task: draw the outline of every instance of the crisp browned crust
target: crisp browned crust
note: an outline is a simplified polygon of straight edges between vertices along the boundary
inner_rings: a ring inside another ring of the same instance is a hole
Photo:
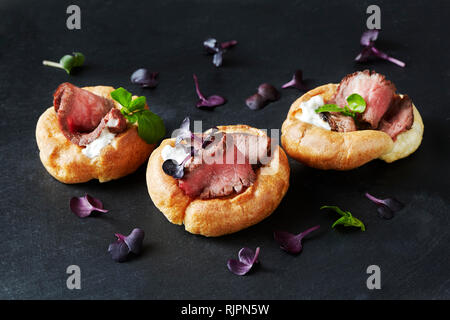
[[[102,182],[120,178],[133,172],[148,158],[155,145],[149,145],[139,137],[136,126],[129,124],[127,130],[117,135],[114,139],[112,143],[102,149],[98,157],[91,159],[81,152],[82,148],[72,143],[64,136],[59,127],[56,113],[53,106],[45,111],[39,118],[36,129],[36,138],[38,147],[40,151],[40,158],[44,166],[53,177],[61,182],[70,184],[86,182],[92,179],[97,179]],[[99,95],[110,98],[110,93],[115,88],[103,86],[98,86],[94,87],[85,87],[85,89]],[[116,102],[116,107],[121,107]]]
[[[389,135],[381,131],[373,130],[364,130],[349,132],[333,132],[298,120],[295,115],[302,112],[299,104],[317,95],[322,95],[324,101],[330,101],[336,92],[337,84],[328,84],[316,88],[308,92],[296,100],[291,106],[287,117],[282,126],[282,145],[289,156],[309,166],[321,169],[348,170],[358,167],[372,160],[380,157],[389,162],[397,160],[415,151],[420,143],[423,132],[423,125],[420,116],[415,117],[414,123],[420,121],[422,130],[414,131],[414,137],[407,139],[401,139],[401,141],[408,140],[410,143],[403,143],[402,150],[388,157],[389,161],[382,156],[390,153],[399,140],[394,143]],[[401,134],[409,137],[413,131],[409,130]]]
[[[284,196],[289,186],[289,176],[290,170],[287,158],[283,150],[278,145],[273,152],[273,158],[268,164],[257,171],[257,178],[255,183],[240,194],[228,197],[205,200],[189,198],[179,187],[177,180],[165,174],[162,170],[163,160],[161,154],[162,149],[167,145],[174,146],[174,139],[166,139],[161,144],[152,154],[149,160],[146,174],[148,191],[151,198],[157,208],[162,211],[168,220],[175,224],[184,224],[186,230],[192,233],[207,236],[218,236],[235,232],[260,222],[274,211]],[[261,130],[244,125],[218,126],[223,132],[245,132],[257,135],[266,135]]]

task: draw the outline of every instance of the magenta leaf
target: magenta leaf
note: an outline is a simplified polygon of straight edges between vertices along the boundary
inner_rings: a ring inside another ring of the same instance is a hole
[[[368,30],[363,33],[360,40],[360,44],[363,46],[367,46],[371,45],[376,41],[378,37],[379,31],[378,29],[370,29],[372,30]]]
[[[403,203],[394,198],[379,199],[375,197],[367,192],[366,191],[365,195],[367,198],[373,202],[378,205],[377,211],[378,211],[380,217],[384,218],[385,219],[389,219],[393,218],[395,212],[399,211],[404,207]]]
[[[291,80],[283,85],[282,86],[283,89],[292,87],[296,88],[300,90],[306,90],[306,86],[303,80],[303,74],[301,70],[297,70],[294,74],[292,80]]]
[[[87,217],[94,211],[102,212],[105,213],[109,210],[104,209],[101,200],[95,198],[85,193],[85,196],[81,197],[72,197],[70,200],[70,208],[78,217],[83,218]]]
[[[303,238],[312,232],[320,228],[318,224],[317,226],[312,227],[297,235],[288,232],[282,231],[278,231],[274,232],[274,239],[280,244],[280,248],[288,252],[293,253],[300,253],[302,250],[302,242]]]
[[[222,65],[223,61],[223,56],[229,47],[230,48],[234,47],[237,43],[237,41],[235,40],[228,41],[220,43],[214,38],[209,38],[204,41],[203,44],[204,47],[209,54],[213,54],[213,63],[216,67],[220,67]]]
[[[257,93],[253,95],[246,99],[246,105],[252,110],[256,110],[264,108],[268,103],[268,101],[261,96],[261,95]]]
[[[142,87],[146,87],[153,88],[157,86],[159,82],[156,78],[158,77],[159,73],[160,72],[150,72],[146,69],[145,68],[141,68],[137,70],[131,75],[131,81],[132,83],[140,85]]]
[[[367,61],[371,56],[375,57],[389,61],[401,67],[405,67],[406,65],[404,62],[390,56],[383,52],[379,50],[374,46],[375,42],[378,38],[379,30],[373,29],[375,30],[369,30],[363,33],[360,40],[360,43],[363,47],[362,51],[356,56],[355,61],[362,62]]]
[[[265,100],[271,101],[275,101],[279,99],[280,98],[280,94],[278,90],[272,85],[268,83],[262,83],[258,88],[258,94],[262,96]]]
[[[129,253],[137,254],[141,253],[142,245],[145,234],[143,230],[139,228],[135,228],[127,237],[121,234],[114,234],[118,238],[116,242],[109,244],[108,251],[111,255],[113,260],[117,262],[123,262],[129,259]]]
[[[210,107],[215,107],[221,105],[223,105],[226,101],[226,99],[218,95],[212,95],[208,97],[205,97],[201,92],[199,88],[198,79],[197,77],[194,73],[193,76],[196,92],[199,98],[199,100],[196,105],[196,106],[200,108],[205,107],[212,108]]]
[[[239,260],[233,259],[228,260],[227,265],[229,270],[233,273],[237,275],[245,275],[250,271],[254,264],[259,262],[258,259],[260,249],[261,248],[257,247],[255,252],[248,248],[243,248],[239,251],[238,256]]]

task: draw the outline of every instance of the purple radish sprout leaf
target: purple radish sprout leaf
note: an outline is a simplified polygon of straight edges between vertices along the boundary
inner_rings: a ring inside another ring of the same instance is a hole
[[[230,48],[236,46],[238,42],[235,40],[229,40],[231,41],[222,42],[220,45],[221,48],[224,49]]]
[[[389,61],[401,67],[405,67],[406,65],[404,62],[390,56],[383,52],[379,50],[374,46],[375,42],[378,38],[379,30],[368,30],[361,35],[360,43],[363,47],[362,51],[356,56],[355,61],[362,62],[367,61],[369,57],[373,56],[382,59]]]
[[[377,209],[377,211],[380,217],[387,220],[392,219],[394,215],[394,213],[389,207],[382,205],[380,205]]]
[[[237,40],[232,40],[220,43],[214,38],[207,38],[203,43],[204,48],[205,48],[207,53],[212,54],[213,54],[213,63],[216,67],[220,67],[222,65],[223,61],[223,56],[227,49],[233,47],[237,44]]]
[[[296,235],[288,232],[282,231],[278,231],[274,232],[274,239],[280,244],[280,248],[290,253],[300,253],[302,250],[302,239],[309,234],[314,231],[320,228],[320,225],[318,225],[308,229],[301,233]]]
[[[404,204],[396,199],[394,198],[379,199],[370,194],[366,192],[365,195],[367,198],[378,205],[383,205],[395,212],[401,210],[403,207],[404,209]]]
[[[222,65],[223,61],[223,51],[219,51],[213,55],[213,63],[216,67],[220,67]]]
[[[90,215],[93,211],[97,211],[105,213],[109,210],[104,209],[101,200],[95,198],[87,194],[82,197],[74,197],[70,199],[70,207],[72,211],[80,218],[84,218]]]
[[[157,86],[159,82],[156,78],[158,77],[159,73],[160,72],[150,72],[146,69],[145,68],[141,68],[137,70],[131,75],[131,82],[135,84],[137,84],[143,87],[153,88]]]
[[[373,30],[368,30],[363,33],[360,40],[360,44],[363,46],[367,46],[375,44],[374,43],[377,39],[379,34],[379,30],[377,29],[371,29]]]
[[[252,110],[258,110],[264,108],[268,103],[268,101],[263,97],[259,94],[257,93],[253,95],[246,99],[246,105]]]
[[[109,244],[108,251],[111,255],[113,260],[117,262],[123,262],[128,260],[130,252],[137,254],[141,253],[142,245],[145,234],[143,230],[139,228],[135,228],[127,237],[121,234],[114,234],[118,238],[116,242]]]
[[[306,85],[303,80],[303,74],[301,70],[297,70],[294,74],[292,80],[291,80],[283,85],[282,87],[283,89],[287,88],[291,88],[293,87],[303,91],[307,90],[306,87]]]
[[[258,259],[260,249],[261,248],[257,247],[255,252],[248,248],[243,248],[239,251],[238,258],[240,260],[232,259],[228,260],[227,265],[229,270],[233,273],[237,275],[245,275],[250,271],[254,264],[259,262]]]
[[[197,76],[193,73],[193,77],[195,85],[196,92],[199,98],[199,100],[196,105],[198,107],[207,107],[209,108],[218,106],[224,104],[226,101],[226,99],[218,95],[213,95],[206,98],[201,92],[199,88],[198,80]]]
[[[258,94],[262,96],[265,100],[271,101],[275,101],[279,99],[280,98],[280,94],[278,90],[272,85],[268,83],[262,83],[258,88]]]

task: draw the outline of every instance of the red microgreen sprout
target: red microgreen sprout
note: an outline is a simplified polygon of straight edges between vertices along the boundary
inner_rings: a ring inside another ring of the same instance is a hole
[[[303,80],[303,75],[302,70],[297,70],[294,74],[291,80],[283,85],[282,86],[283,89],[288,88],[296,88],[300,90],[307,91],[306,86]]]
[[[196,105],[197,107],[201,108],[205,107],[209,108],[214,107],[221,105],[223,105],[226,101],[226,99],[218,95],[212,95],[208,97],[205,97],[201,92],[199,88],[198,79],[197,77],[194,73],[193,76],[196,92],[199,98],[199,99]]]
[[[85,193],[85,196],[81,197],[72,197],[70,200],[70,207],[73,213],[75,213],[78,217],[83,218],[87,217],[94,211],[102,212],[105,213],[109,210],[104,209],[101,200],[95,198]]]
[[[296,254],[302,252],[302,242],[303,238],[312,232],[320,228],[320,225],[317,225],[306,230],[296,235],[288,232],[282,231],[274,231],[274,239],[280,244],[280,248],[290,253]]]
[[[406,64],[404,62],[394,58],[381,51],[374,46],[375,42],[378,38],[379,30],[374,29],[372,30],[368,30],[363,33],[360,40],[360,43],[363,47],[362,51],[358,55],[355,59],[355,61],[362,62],[366,61],[372,56],[380,58],[391,62],[401,67],[405,67]]]
[[[144,88],[155,88],[158,84],[159,83],[157,79],[159,72],[151,72],[144,68],[141,68],[137,70],[131,75],[131,81],[133,84],[137,84]]]
[[[213,38],[209,38],[203,42],[203,45],[206,50],[208,54],[213,54],[213,63],[216,67],[220,67],[222,65],[223,61],[223,55],[227,50],[227,49],[232,47],[236,45],[238,41],[234,40],[228,41],[220,43],[215,39]]]
[[[135,228],[127,237],[121,234],[114,234],[117,238],[116,242],[109,244],[108,251],[111,255],[113,260],[117,262],[123,262],[129,259],[130,253],[138,255],[141,251],[143,241],[145,234],[143,230],[139,228]]]
[[[255,263],[259,263],[258,258],[260,250],[261,248],[257,247],[255,252],[248,248],[243,248],[239,251],[238,256],[238,260],[234,259],[228,260],[227,265],[229,270],[233,273],[237,275],[244,275],[248,273],[252,268]]]
[[[379,199],[366,192],[365,195],[367,198],[373,202],[378,205],[377,211],[378,211],[380,217],[385,219],[389,219],[393,218],[394,214],[394,212],[400,211],[404,206],[404,204],[394,198]]]

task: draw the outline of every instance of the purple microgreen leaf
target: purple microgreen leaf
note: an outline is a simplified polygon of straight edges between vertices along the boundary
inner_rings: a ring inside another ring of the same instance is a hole
[[[389,219],[392,218],[394,212],[396,212],[400,210],[404,207],[403,203],[394,198],[379,199],[370,194],[366,192],[365,195],[367,198],[379,206],[378,211],[381,217]]]
[[[104,209],[101,200],[94,198],[87,194],[83,197],[74,197],[70,199],[70,207],[72,211],[80,218],[84,218],[90,215],[93,211],[97,211],[105,213],[109,210]]]
[[[183,178],[184,174],[184,168],[185,164],[192,156],[193,151],[191,151],[191,153],[180,163],[173,159],[168,159],[163,162],[162,168],[164,173],[176,179],[180,179]],[[190,149],[193,150],[193,148]]]
[[[379,50],[374,46],[375,42],[378,38],[379,30],[373,29],[375,30],[369,30],[363,33],[360,40],[360,43],[363,47],[362,51],[356,56],[355,61],[362,62],[367,61],[369,57],[373,56],[382,59],[389,61],[401,67],[405,67],[406,65],[404,62],[390,56],[383,52]]]
[[[268,103],[268,101],[263,97],[259,94],[257,93],[253,95],[246,99],[246,105],[252,110],[258,110],[264,108]]]
[[[297,235],[288,232],[282,231],[278,231],[274,232],[274,239],[280,244],[280,248],[288,252],[293,253],[300,253],[302,250],[302,239],[310,233],[320,228],[318,224],[317,226],[312,227]]]
[[[126,237],[124,238],[124,242],[126,243],[130,250],[130,252],[133,252],[134,254],[138,254],[141,252],[143,241],[145,234],[143,230],[139,228],[134,228],[130,234]]]
[[[160,72],[150,72],[146,69],[145,68],[141,68],[137,70],[131,75],[131,82],[135,84],[137,84],[143,87],[153,88],[157,86],[159,82],[156,78],[158,77],[159,73]]]
[[[233,273],[237,275],[244,275],[249,272],[255,263],[258,263],[258,257],[261,248],[257,247],[255,252],[248,248],[243,248],[239,251],[238,258],[240,260],[232,259],[228,260],[227,265],[229,270]]]
[[[135,254],[139,254],[141,252],[142,246],[143,241],[145,234],[143,230],[139,228],[135,228],[127,237],[121,234],[114,234],[118,238],[116,242],[109,244],[108,251],[111,255],[113,260],[117,262],[122,262],[126,261],[129,257],[129,253],[131,252]]]
[[[280,94],[278,90],[272,85],[268,83],[262,83],[258,88],[258,94],[262,96],[265,100],[271,101],[275,101],[279,99],[280,98]]]
[[[253,265],[249,264],[246,264],[234,259],[230,259],[227,263],[228,269],[233,273],[237,275],[241,275],[241,276],[246,274],[249,272]]]
[[[199,100],[196,105],[198,107],[215,107],[224,104],[226,101],[226,99],[218,95],[212,95],[206,98],[205,97],[201,92],[199,88],[198,79],[197,77],[194,73],[193,76],[196,92],[199,98]]]
[[[221,50],[219,51],[213,55],[213,63],[216,67],[220,67],[222,65],[223,61],[223,51]]]
[[[360,44],[363,46],[368,46],[372,44],[376,41],[378,37],[379,31],[378,29],[371,29],[373,30],[368,30],[363,33],[360,40]]]
[[[394,215],[394,213],[389,207],[382,205],[380,205],[377,209],[377,211],[380,217],[387,220],[392,219]]]
[[[306,90],[306,86],[303,80],[303,75],[301,70],[297,70],[294,74],[292,80],[291,80],[283,85],[282,87],[283,89],[292,87],[296,88],[300,90]]]
[[[218,47],[217,40],[214,38],[207,38],[203,43],[204,48],[206,49],[208,53],[215,53],[218,51]]]

